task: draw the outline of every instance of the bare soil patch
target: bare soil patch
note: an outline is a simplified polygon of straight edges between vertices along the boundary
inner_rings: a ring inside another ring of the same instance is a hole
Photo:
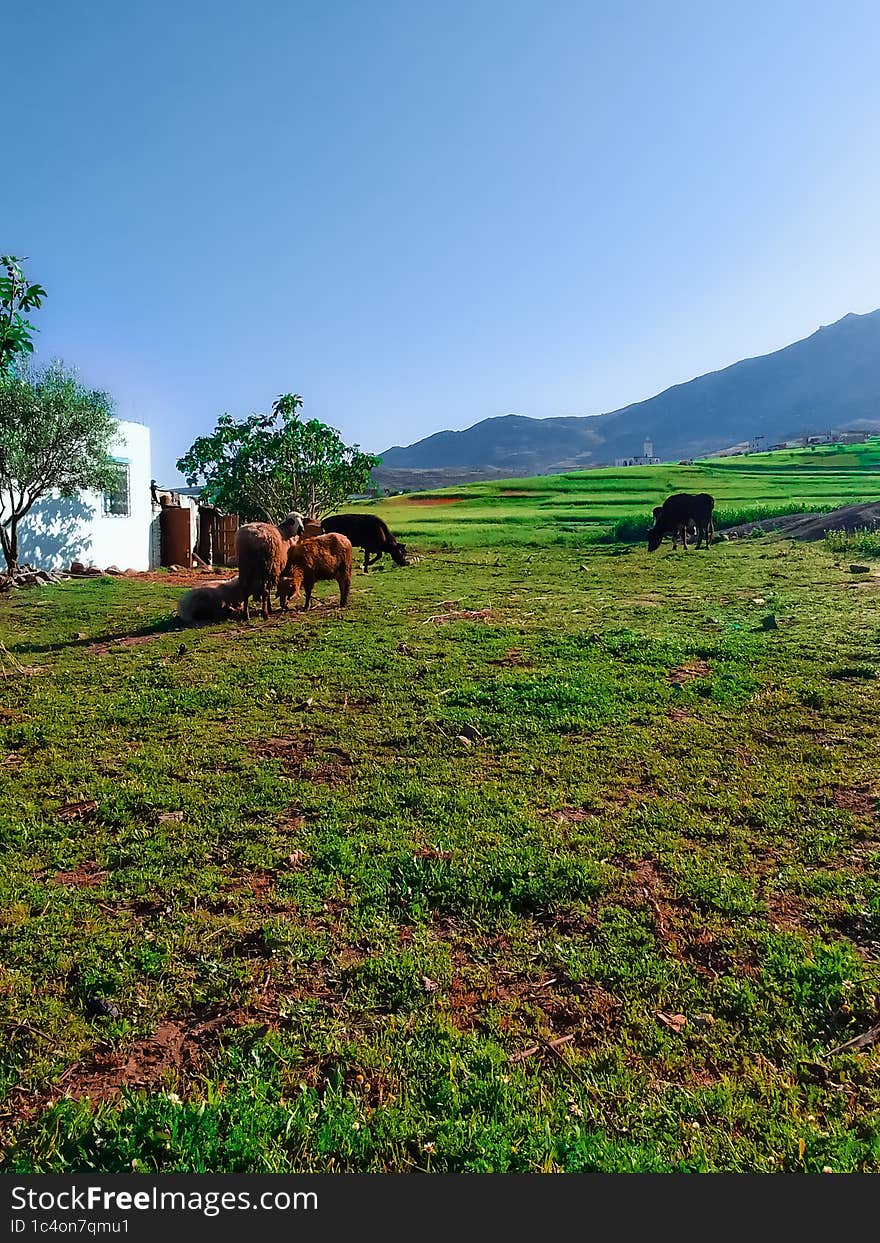
[[[338,785],[348,778],[354,762],[351,756],[339,747],[327,746],[319,749],[312,738],[295,738],[273,737],[261,740],[252,746],[252,752],[260,758],[278,760],[284,765],[287,775],[295,779],[302,778],[332,786]]]
[[[77,1100],[87,1098],[93,1101],[113,1100],[124,1088],[139,1089],[155,1088],[183,1073],[196,1073],[204,1055],[219,1044],[222,1030],[227,1027],[241,1025],[247,1018],[242,1012],[237,1011],[207,1019],[188,1017],[160,1022],[152,1036],[134,1041],[124,1049],[99,1056],[89,1063],[75,1065],[63,1073],[55,1086],[54,1099],[67,1094]]]
[[[686,665],[679,666],[668,673],[667,680],[671,685],[682,685],[694,679],[710,676],[712,671],[708,663],[702,660],[697,660]]]
[[[832,790],[829,796],[830,803],[837,808],[862,817],[876,817],[880,801],[880,794],[870,786],[864,785],[858,785],[850,787],[837,787]]]
[[[54,884],[80,888],[97,887],[103,885],[107,879],[108,873],[96,861],[84,861],[71,870],[67,871],[58,871],[51,879]]]

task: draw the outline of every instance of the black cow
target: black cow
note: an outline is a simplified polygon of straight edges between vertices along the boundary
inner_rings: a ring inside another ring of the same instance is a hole
[[[703,543],[709,548],[714,537],[714,529],[712,517],[715,501],[711,495],[678,493],[667,498],[662,505],[654,509],[654,527],[648,532],[648,551],[654,551],[659,547],[665,534],[672,534],[674,548],[679,540],[687,551],[689,533],[694,527],[697,535],[697,548]]]
[[[387,552],[396,564],[402,566],[407,563],[406,547],[397,541],[383,520],[374,515],[364,514],[340,514],[323,520],[321,524],[325,533],[337,533],[349,539],[353,546],[364,549],[364,572],[367,573],[370,565],[378,562],[383,554]]]

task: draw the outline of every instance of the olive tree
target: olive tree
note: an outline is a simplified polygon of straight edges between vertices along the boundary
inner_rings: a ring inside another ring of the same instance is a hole
[[[57,361],[42,371],[34,371],[17,364],[0,375],[0,546],[10,572],[18,568],[18,538],[20,522],[37,502],[53,493],[69,498],[84,490],[106,490],[113,486],[117,470],[109,453],[117,431],[110,398],[102,391],[88,389],[79,382],[76,374]]]

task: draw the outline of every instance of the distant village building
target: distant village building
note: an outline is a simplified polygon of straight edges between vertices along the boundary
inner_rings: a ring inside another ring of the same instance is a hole
[[[71,498],[64,498],[54,493],[37,502],[19,524],[19,561],[41,569],[66,569],[74,560],[104,568],[113,564],[121,569],[148,570],[151,565],[151,531],[154,519],[150,488],[151,470],[150,430],[143,424],[118,420],[116,439],[112,447],[112,456],[117,468],[115,485],[108,493],[85,492]]]
[[[655,465],[660,463],[660,458],[653,455],[653,445],[651,439],[645,439],[642,454],[626,458],[621,458],[615,459],[615,466],[622,467],[644,465]]]

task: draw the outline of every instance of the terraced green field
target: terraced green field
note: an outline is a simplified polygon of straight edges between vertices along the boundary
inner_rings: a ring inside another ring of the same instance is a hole
[[[614,511],[613,476],[602,500],[600,471],[571,481],[534,481],[540,498],[503,498],[507,515],[529,504],[523,523],[487,523],[488,497],[438,509],[392,501],[420,562],[356,576],[350,609],[340,613],[328,586],[313,613],[179,630],[172,615],[180,587],[108,578],[63,584],[0,599],[0,943],[0,1133],[4,1170],[852,1171],[880,1169],[880,1051],[871,1041],[880,990],[880,561],[853,573],[854,546],[748,540],[688,554],[590,542],[560,515],[589,510],[598,525]],[[752,459],[682,473],[625,471],[623,507],[682,484],[728,486],[730,504],[776,496],[780,473]],[[839,500],[872,494],[873,478],[818,455],[797,499]]]
[[[568,474],[469,485],[463,488],[388,499],[371,505],[402,538],[425,542],[475,546],[579,544],[586,537],[598,537],[623,519],[649,520],[652,508],[673,491],[709,492],[716,497],[719,526],[792,508],[792,502],[807,509],[824,508],[880,497],[880,437],[859,446],[830,446],[699,461],[692,466],[664,465],[651,467],[605,468]]]

